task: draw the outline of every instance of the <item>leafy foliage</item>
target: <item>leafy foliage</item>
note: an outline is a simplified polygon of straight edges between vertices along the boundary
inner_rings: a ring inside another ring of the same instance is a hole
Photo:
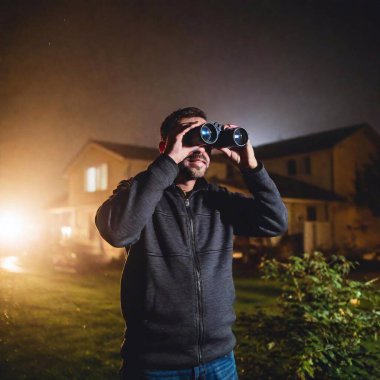
[[[355,187],[356,191],[354,197],[354,201],[360,206],[364,206],[369,208],[372,212],[374,216],[380,217],[380,199],[379,195],[380,183],[380,150],[376,157],[371,157],[371,162],[365,165],[362,170],[356,170]]]
[[[238,322],[241,342],[237,349],[238,365],[241,369],[240,379],[282,380],[289,379],[380,379],[380,369],[378,365],[380,359],[380,353],[370,342],[376,340],[380,328],[379,291],[374,285],[374,280],[365,283],[346,279],[353,265],[343,257],[334,256],[329,263],[321,253],[305,254],[303,258],[291,257],[289,262],[283,263],[273,260],[264,261],[262,267],[265,279],[274,279],[280,282],[282,291],[278,299],[278,313],[272,314],[260,312],[254,315],[241,314]]]

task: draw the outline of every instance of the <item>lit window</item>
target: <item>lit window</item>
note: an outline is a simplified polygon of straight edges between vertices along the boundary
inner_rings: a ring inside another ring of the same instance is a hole
[[[72,227],[70,226],[62,226],[61,229],[61,236],[63,240],[70,239],[72,236]]]
[[[86,169],[85,174],[85,190],[88,192],[93,192],[97,191],[106,190],[108,185],[108,168],[107,164],[103,164],[96,167],[90,167]]]

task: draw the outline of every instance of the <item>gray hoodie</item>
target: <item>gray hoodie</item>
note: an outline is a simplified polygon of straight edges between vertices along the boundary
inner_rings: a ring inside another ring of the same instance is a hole
[[[124,359],[148,369],[172,369],[196,366],[229,353],[236,343],[232,330],[235,317],[233,306],[235,295],[232,274],[233,235],[264,237],[276,236],[285,232],[287,228],[287,212],[276,187],[261,163],[256,169],[243,170],[242,174],[253,197],[247,197],[238,193],[232,193],[220,186],[207,183],[203,178],[198,180],[188,199],[173,183],[178,174],[178,165],[167,155],[160,155],[146,170],[128,181],[122,181],[112,195],[99,209],[96,216],[96,224],[103,238],[116,247],[129,247],[129,254],[123,272],[121,283],[121,299],[122,311],[127,327],[121,353]]]

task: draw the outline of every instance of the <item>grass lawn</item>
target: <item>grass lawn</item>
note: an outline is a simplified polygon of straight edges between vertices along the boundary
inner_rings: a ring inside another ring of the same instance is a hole
[[[0,272],[0,376],[1,380],[36,379],[114,379],[119,363],[118,347],[122,336],[123,326],[118,304],[118,291],[119,276],[116,272],[90,276],[56,273],[14,273]]]
[[[122,339],[124,326],[119,306],[119,284],[121,270],[115,270],[88,275],[51,272],[10,273],[0,269],[0,380],[19,380],[23,379],[50,380],[60,379],[65,380],[99,380],[116,379],[120,363],[119,348]],[[275,298],[279,293],[279,289],[274,283],[266,282],[257,278],[237,277],[235,283],[237,297],[235,308],[238,316],[242,312],[250,314],[261,308],[268,312],[276,311]],[[241,380],[252,380],[244,372],[245,357],[238,345],[235,351]],[[234,329],[239,343],[246,340],[244,331],[239,324],[239,318]]]
[[[96,380],[117,379],[117,372],[120,364],[119,349],[123,333],[123,321],[119,307],[119,285],[120,271],[116,270],[92,275],[84,275],[49,272],[21,273],[11,273],[0,270],[0,380],[34,379],[39,380],[63,379],[67,380],[84,379]],[[238,313],[243,311],[250,313],[262,306],[271,307],[274,301],[273,297],[277,292],[276,288],[258,279],[240,279],[236,280],[237,299],[236,308]]]

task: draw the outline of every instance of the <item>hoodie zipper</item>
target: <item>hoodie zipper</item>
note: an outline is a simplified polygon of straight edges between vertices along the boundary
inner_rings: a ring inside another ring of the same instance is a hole
[[[198,353],[198,364],[201,365],[203,361],[201,348],[203,332],[202,310],[201,293],[202,295],[201,282],[200,269],[200,265],[198,257],[196,253],[195,244],[195,235],[193,218],[191,212],[190,207],[190,203],[189,198],[185,198],[185,204],[187,211],[190,223],[191,237],[191,241],[193,254],[193,258],[195,270],[196,282],[197,306],[197,311],[198,311],[197,315],[198,333],[197,339]]]

